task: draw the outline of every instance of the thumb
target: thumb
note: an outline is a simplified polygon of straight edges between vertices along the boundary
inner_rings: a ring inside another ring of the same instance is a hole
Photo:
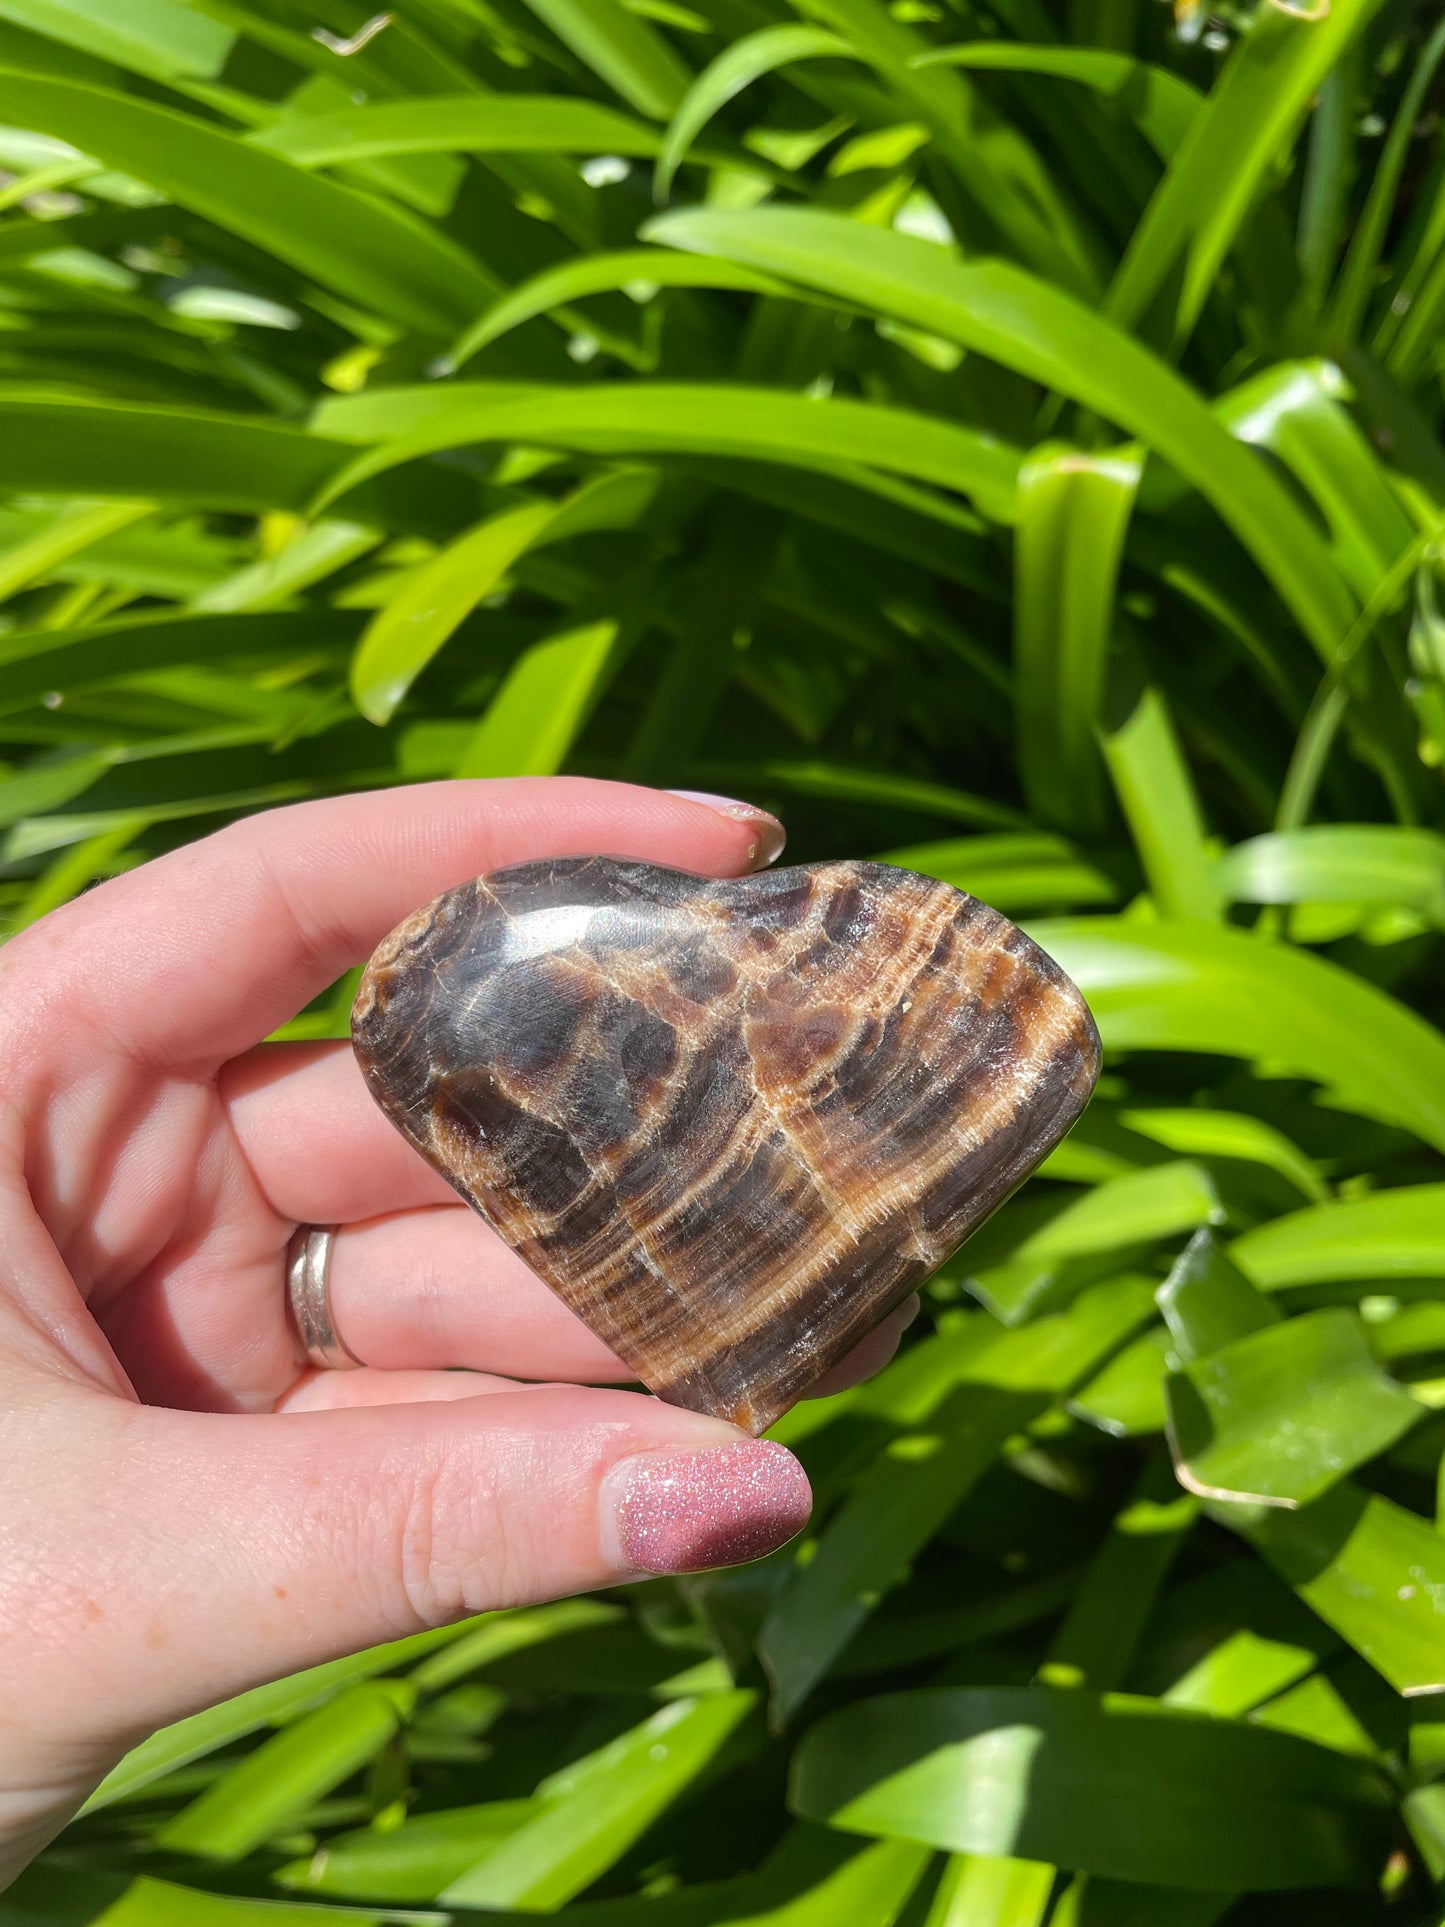
[[[106,1496],[104,1530],[112,1540],[104,1618],[83,1622],[66,1659],[79,1701],[113,1729],[94,1738],[123,1748],[144,1732],[259,1683],[379,1642],[481,1611],[546,1600],[646,1573],[689,1571],[756,1558],[789,1540],[807,1521],[812,1497],[802,1466],[780,1445],[748,1438],[726,1423],[623,1392],[558,1385],[453,1400],[264,1416],[223,1416],[121,1407],[131,1436],[109,1463],[120,1468]]]

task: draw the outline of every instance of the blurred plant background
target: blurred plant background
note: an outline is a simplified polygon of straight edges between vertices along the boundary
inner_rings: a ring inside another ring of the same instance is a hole
[[[0,916],[14,930],[98,879],[269,803],[420,778],[579,771],[748,796],[786,818],[794,860],[880,854],[959,884],[1026,922],[1090,995],[1109,1051],[1099,1098],[1068,1142],[935,1283],[904,1353],[876,1382],[783,1420],[820,1496],[807,1541],[750,1569],[491,1617],[266,1688],[148,1741],[4,1901],[5,1922],[260,1927],[557,1915],[582,1927],[1138,1927],[1442,1920],[1445,1857],[1445,1559],[1435,1497],[1445,1440],[1445,819],[1444,22],[1428,0],[620,0],[281,0],[0,0]],[[290,1031],[344,1034],[346,982]]]

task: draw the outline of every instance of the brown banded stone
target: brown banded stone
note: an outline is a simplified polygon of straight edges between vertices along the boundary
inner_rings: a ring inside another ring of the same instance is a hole
[[[401,924],[372,956],[353,1009],[353,1044],[374,1096],[404,1135],[658,1396],[760,1432],[931,1274],[1039,1163],[1084,1109],[1099,1070],[1099,1039],[1083,997],[1055,963],[1003,916],[950,886],[883,864],[837,861],[722,882],[636,862],[583,857],[522,864],[457,887]]]

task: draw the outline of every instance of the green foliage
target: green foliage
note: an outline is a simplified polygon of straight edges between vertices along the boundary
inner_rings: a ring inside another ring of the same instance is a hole
[[[92,883],[270,802],[436,777],[577,771],[745,795],[786,817],[796,859],[883,853],[1022,915],[1091,997],[1109,1060],[1096,1103],[1041,1175],[935,1280],[902,1355],[875,1381],[782,1419],[820,1498],[805,1542],[751,1568],[487,1618],[268,1686],[146,1741],[0,1906],[3,1922],[205,1927],[557,1917],[584,1927],[1244,1927],[1266,1920],[1438,1922],[1445,1904],[1445,1544],[1434,1525],[1445,1408],[1445,805],[1445,445],[1445,30],[1428,0],[1150,5],[1092,0],[411,0],[372,20],[356,0],[0,0],[0,918],[14,930]],[[287,1027],[297,1037],[341,1034],[345,983]]]

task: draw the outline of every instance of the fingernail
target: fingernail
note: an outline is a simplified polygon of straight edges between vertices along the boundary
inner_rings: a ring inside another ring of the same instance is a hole
[[[785,847],[786,833],[781,823],[769,813],[750,803],[705,792],[676,789],[667,792],[681,798],[703,804],[719,813],[746,824],[754,830],[757,840],[752,852],[755,868],[762,868],[774,863]]]
[[[700,1451],[644,1453],[614,1466],[603,1486],[604,1525],[618,1569],[656,1573],[683,1573],[739,1564],[760,1558],[793,1538],[805,1525],[812,1511],[812,1491],[802,1466],[784,1446],[769,1441],[745,1440]]]

